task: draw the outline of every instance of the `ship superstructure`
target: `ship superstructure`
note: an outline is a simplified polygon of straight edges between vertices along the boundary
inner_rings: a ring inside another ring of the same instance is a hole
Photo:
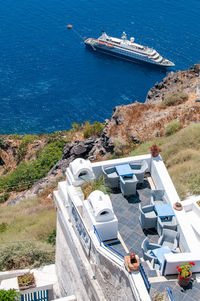
[[[94,51],[98,51],[115,56],[120,57],[127,60],[138,60],[156,65],[165,67],[169,67],[174,66],[174,63],[165,58],[162,57],[155,49],[135,43],[135,40],[132,36],[129,41],[125,32],[123,32],[121,39],[113,37],[107,35],[106,32],[102,32],[102,34],[98,39],[92,38],[88,38],[85,42],[86,46],[91,47]]]

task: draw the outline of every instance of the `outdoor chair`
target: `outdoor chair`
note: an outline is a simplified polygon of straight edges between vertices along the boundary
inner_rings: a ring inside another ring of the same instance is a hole
[[[167,229],[163,229],[163,233],[161,237],[159,238],[158,243],[159,245],[163,247],[167,246],[173,251],[175,251],[179,245],[179,233],[173,230]]]
[[[173,216],[171,220],[161,220],[161,219],[159,216],[157,219],[157,231],[159,236],[161,236],[163,232],[163,229],[168,229],[176,231],[177,229],[177,221],[175,216]]]
[[[145,238],[142,243],[141,245],[142,253],[143,251],[143,256],[144,260],[150,260],[148,261],[152,262],[150,261],[156,257],[150,252],[153,250],[161,247],[160,245],[152,243],[149,242],[148,238]]]
[[[138,181],[135,175],[134,176],[130,178],[122,177],[120,175],[120,188],[123,195],[124,196],[128,196],[135,195],[136,193],[136,186],[138,182]]]
[[[119,188],[119,177],[116,171],[115,167],[106,167],[102,166],[102,169],[105,180],[107,184],[110,188]]]
[[[163,204],[167,203],[167,200],[165,196],[164,195],[165,191],[163,190],[153,190],[151,193],[151,202],[153,205],[158,204]]]
[[[157,224],[157,218],[156,214],[154,210],[154,206],[153,205],[149,205],[142,207],[141,208],[141,204],[139,204],[139,208],[140,214],[139,219],[142,229],[156,228]]]
[[[139,182],[139,183],[143,183],[144,179],[145,172],[148,170],[148,165],[146,161],[147,160],[143,160],[141,161],[136,162],[132,162],[131,161],[130,166],[133,171],[133,172],[137,178]]]
[[[154,257],[151,261],[151,266],[152,264],[153,269],[158,270],[160,269],[160,265],[158,259],[159,258]]]

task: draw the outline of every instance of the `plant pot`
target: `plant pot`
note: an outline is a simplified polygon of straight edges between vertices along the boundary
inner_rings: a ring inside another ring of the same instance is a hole
[[[173,208],[178,211],[181,211],[183,208],[182,204],[180,203],[179,202],[180,206],[178,206],[175,204],[177,203],[173,204]]]
[[[158,158],[159,152],[156,151],[154,152],[155,151],[151,152],[152,157],[156,158],[157,156]]]
[[[32,288],[36,286],[34,275],[34,274],[29,272],[25,274],[17,277],[18,279],[18,283],[20,291],[21,290],[26,290]]]
[[[189,284],[191,280],[192,275],[192,273],[189,277],[180,279],[178,275],[178,284],[183,287],[187,287]]]

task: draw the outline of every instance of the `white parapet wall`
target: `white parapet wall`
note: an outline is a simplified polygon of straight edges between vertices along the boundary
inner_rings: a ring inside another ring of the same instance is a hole
[[[72,296],[68,296],[66,297],[53,300],[54,301],[77,301],[77,299],[75,295],[70,295]]]
[[[92,226],[90,225],[88,217],[82,209],[84,201],[81,191],[75,191],[80,187],[75,187],[68,182],[58,186],[58,190],[54,192],[54,199],[58,210],[56,248],[56,265],[61,293],[62,297],[72,294],[76,295],[77,300],[90,300],[99,301],[108,300],[113,301],[118,300],[131,301],[150,301],[150,297],[146,289],[144,282],[140,273],[135,273],[131,275],[126,271],[124,264],[124,260],[115,254],[102,243],[100,244]],[[132,157],[95,163],[92,163],[92,168],[96,177],[102,176],[102,165],[111,166],[118,164],[128,163],[146,160],[150,171],[151,165],[151,155],[144,155],[142,156]],[[64,197],[67,190],[67,206]],[[58,191],[65,187],[65,193]]]
[[[182,201],[183,208],[184,209],[180,211],[174,210],[175,215],[178,222],[178,231],[180,235],[180,245],[182,253],[176,254],[171,253],[166,255],[162,265],[162,273],[165,275],[176,274],[178,273],[176,267],[177,265],[186,263],[193,260],[197,264],[193,267],[192,271],[196,272],[200,272],[200,210],[196,203],[192,202],[192,198],[187,201]],[[169,201],[172,206],[177,202],[180,202],[180,199],[177,193],[172,181],[164,164],[160,156],[152,160],[151,169],[151,176],[157,188],[158,189],[164,189]],[[196,232],[195,235],[195,231],[199,232],[199,238]],[[197,197],[195,200],[199,198]]]
[[[151,169],[151,155],[149,154],[145,155],[135,156],[123,158],[117,159],[108,160],[99,162],[92,163],[92,168],[94,173],[96,177],[98,177],[102,175],[102,166],[107,167],[109,167],[126,163],[130,163],[134,161],[135,162],[139,161],[144,160],[147,162],[148,166],[148,173]]]
[[[173,254],[175,253],[169,253],[164,255],[164,264],[162,265],[162,269],[161,271],[163,275],[167,275],[178,274],[177,266],[185,265],[186,264],[190,262],[194,262],[194,266],[192,266],[191,271],[194,273],[199,273],[200,271],[200,254],[197,252],[194,252],[190,253],[179,253]]]

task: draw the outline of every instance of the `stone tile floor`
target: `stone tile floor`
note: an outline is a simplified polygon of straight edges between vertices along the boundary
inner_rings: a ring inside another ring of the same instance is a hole
[[[118,219],[118,223],[119,231],[129,251],[133,251],[140,257],[142,257],[141,243],[147,236],[151,242],[157,243],[159,237],[156,231],[152,229],[147,231],[143,231],[140,225],[139,220],[139,211],[138,206],[140,202],[142,206],[148,205],[150,202],[151,192],[151,188],[148,181],[146,179],[143,184],[140,184],[137,189],[137,193],[134,197],[124,198],[120,191],[116,191],[111,194],[111,199],[114,211]],[[192,281],[188,287],[184,289],[178,285],[176,278],[173,282],[173,280],[161,282],[152,282],[151,285],[150,295],[153,296],[155,292],[166,292],[166,287],[171,289],[174,301],[200,301],[200,284],[195,280]],[[125,251],[122,246],[119,242],[113,242],[113,244],[109,244],[116,250],[125,256]],[[167,298],[163,300],[170,300],[167,296]]]
[[[147,230],[143,231],[139,222],[139,202],[143,206],[150,204],[151,190],[150,186],[147,180],[145,180],[144,183],[139,185],[137,190],[137,194],[134,196],[126,198],[122,195],[120,191],[113,192],[111,195],[111,199],[114,211],[118,219],[118,223],[119,231],[129,251],[133,251],[135,253],[140,257],[143,257],[142,253],[141,246],[143,240],[148,237],[151,242],[157,243],[159,237],[155,229]]]
[[[171,289],[174,300],[175,301],[199,301],[200,299],[200,284],[195,281],[196,280],[191,281],[190,285],[186,288],[183,288],[178,285],[177,280],[173,281],[170,281],[154,283],[151,284],[151,289],[150,293],[152,297],[155,293],[156,292],[161,292],[159,293],[165,292],[166,288],[167,287]]]

